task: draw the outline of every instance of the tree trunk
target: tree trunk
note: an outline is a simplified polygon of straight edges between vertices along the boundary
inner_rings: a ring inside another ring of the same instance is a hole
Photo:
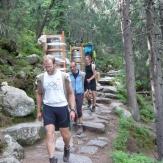
[[[159,4],[160,18],[160,25],[161,27],[160,26],[162,37],[162,41],[163,39],[163,0],[159,0]]]
[[[147,39],[149,55],[150,63],[151,83],[152,91],[154,91],[153,94],[155,98],[153,100],[156,112],[156,126],[157,146],[158,154],[159,158],[157,159],[162,160],[163,158],[163,81],[161,69],[161,62],[159,52],[159,47],[158,49],[159,43],[159,33],[155,33],[159,31],[155,29],[156,24],[155,23],[155,14],[156,16],[154,5],[154,0],[147,0],[144,2],[146,2],[145,6],[146,6],[147,32]]]
[[[49,17],[49,12],[53,6],[55,2],[55,0],[51,0],[51,2],[48,8],[45,13],[45,15],[42,22],[37,28],[36,35],[37,39],[40,37],[43,30],[47,21],[48,15]]]
[[[131,21],[129,17],[129,0],[119,0],[120,9],[121,15],[121,25],[123,37],[124,50],[125,54],[125,60],[126,76],[127,86],[128,102],[129,108],[130,108],[134,119],[137,121],[140,119],[140,116],[137,102],[135,84],[135,72],[133,55],[133,51],[132,36],[131,29],[130,25]]]

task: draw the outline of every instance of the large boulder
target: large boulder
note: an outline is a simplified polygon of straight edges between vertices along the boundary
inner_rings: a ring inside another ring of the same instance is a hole
[[[30,114],[34,111],[35,107],[35,104],[33,99],[27,96],[27,94],[22,90],[11,86],[5,85],[1,87],[1,91],[0,94],[2,94],[3,99],[0,104],[1,107],[2,105],[3,110],[9,114],[9,115],[17,117],[21,117],[26,116]]]
[[[37,54],[33,54],[28,56],[27,55],[27,59],[28,63],[32,65],[38,63],[39,61],[39,56]]]
[[[6,144],[2,155],[5,157],[14,157],[19,160],[22,160],[24,157],[24,150],[22,146],[15,141],[15,139],[13,139],[10,135],[5,135],[4,138],[5,145]]]
[[[23,146],[24,145],[31,145],[44,138],[45,132],[44,127],[43,127],[41,122],[31,122],[29,123],[23,123],[16,125],[7,128],[2,131],[4,134],[8,134],[12,136],[17,142]]]
[[[9,157],[5,158],[0,158],[0,163],[19,163],[21,162],[16,159],[17,158],[12,157]]]
[[[105,133],[106,127],[103,123],[99,123],[93,122],[84,121],[83,124],[84,129],[86,129],[90,131],[101,133]]]
[[[111,71],[107,72],[107,75],[111,77],[114,77],[120,74],[121,71],[119,70],[109,70]]]
[[[110,86],[114,85],[114,82],[115,78],[114,77],[110,77],[106,76],[105,77],[100,79],[98,82],[102,85],[112,85]]]

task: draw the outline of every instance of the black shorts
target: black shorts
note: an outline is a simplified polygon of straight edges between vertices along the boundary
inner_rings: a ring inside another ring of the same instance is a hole
[[[85,79],[84,84],[84,89],[85,91],[88,90],[96,91],[96,83],[95,79],[91,80],[89,84]]]
[[[54,125],[56,130],[58,130],[60,128],[65,128],[69,127],[70,121],[69,115],[68,106],[60,107],[55,107],[49,106],[44,104],[43,107],[43,114],[44,126],[51,124],[53,124]]]

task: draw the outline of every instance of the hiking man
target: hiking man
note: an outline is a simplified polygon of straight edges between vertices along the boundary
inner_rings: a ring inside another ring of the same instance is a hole
[[[95,64],[92,64],[92,60],[90,56],[86,56],[85,59],[86,66],[85,67],[85,72],[86,74],[84,84],[85,93],[85,97],[86,97],[88,102],[88,106],[93,113],[95,111],[96,103],[96,81],[95,76],[96,78],[96,73]],[[90,97],[90,93],[91,95],[91,100]]]
[[[77,66],[75,62],[71,62],[70,66],[71,70],[71,72],[69,73],[71,81],[75,96],[76,106],[78,120],[77,118],[77,124],[79,128],[78,129],[77,134],[81,134],[83,132],[82,117],[82,109],[84,94],[84,84],[85,72],[83,72],[78,69],[77,70]]]
[[[64,142],[64,151],[63,160],[64,162],[68,162],[70,154],[70,144],[69,146],[71,135],[68,127],[69,125],[69,118],[74,121],[75,115],[75,99],[73,91],[70,80],[68,74],[62,72],[56,68],[55,59],[50,56],[46,55],[43,60],[43,64],[45,71],[45,72],[37,76],[36,84],[37,84],[36,96],[37,102],[37,118],[40,119],[43,117],[44,124],[46,131],[46,144],[49,156],[49,159],[50,163],[57,163],[57,159],[54,155],[55,149],[55,130],[59,129]],[[68,106],[68,101],[69,101],[70,112],[69,113]],[[69,100],[67,101],[66,96],[67,95]],[[42,107],[42,103],[43,105],[43,109],[41,109]]]

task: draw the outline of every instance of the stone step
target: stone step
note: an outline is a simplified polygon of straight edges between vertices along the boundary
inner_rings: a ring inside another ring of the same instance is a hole
[[[97,103],[110,104],[111,104],[111,102],[112,100],[108,98],[101,97],[97,97],[96,100]]]
[[[117,99],[117,96],[115,94],[109,93],[97,92],[97,97],[107,98],[116,99]]]
[[[13,157],[9,157],[7,158],[2,158],[0,159],[0,163],[20,163],[20,161]]]
[[[8,134],[14,138],[19,144],[24,145],[31,145],[35,143],[39,140],[43,139],[45,135],[45,130],[41,122],[31,122],[27,123],[21,123],[7,128],[1,131],[4,134]]]
[[[119,76],[118,75],[120,74],[120,70],[111,70],[105,74],[108,76],[113,77]]]
[[[105,133],[106,127],[103,123],[92,122],[84,121],[83,124],[83,128],[93,132],[101,133]]]
[[[113,77],[103,77],[105,78],[101,78],[98,82],[102,85],[109,85],[113,86],[114,84],[114,82],[115,78]]]

